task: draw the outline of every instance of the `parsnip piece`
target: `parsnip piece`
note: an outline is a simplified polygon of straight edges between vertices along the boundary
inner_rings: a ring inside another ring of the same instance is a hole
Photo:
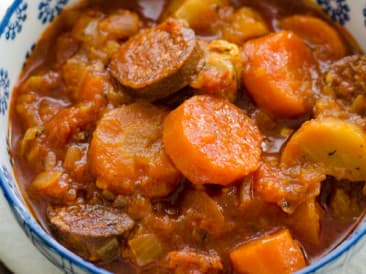
[[[39,194],[46,197],[51,198],[56,198],[60,197],[68,191],[70,187],[68,180],[63,177],[61,172],[53,171],[43,171],[34,178],[31,185],[34,191]]]
[[[318,119],[311,120],[303,124],[299,130],[294,134],[285,147],[282,153],[281,162],[288,165],[307,163],[314,163],[318,164],[324,168],[325,174],[333,176],[339,180],[346,179],[353,181],[362,181],[366,180],[366,135],[363,130],[353,123],[333,118],[327,118],[322,120]]]
[[[270,31],[261,15],[255,10],[251,8],[247,7],[242,7],[236,11],[231,20],[230,24],[222,29],[223,37],[227,41],[241,45],[246,41],[269,33]]]
[[[218,17],[218,8],[227,4],[229,2],[226,0],[191,0],[179,1],[171,1],[171,8],[167,7],[172,13],[173,17],[180,19],[186,20],[191,28],[198,30],[207,31],[211,25]],[[179,6],[178,2],[182,2]]]

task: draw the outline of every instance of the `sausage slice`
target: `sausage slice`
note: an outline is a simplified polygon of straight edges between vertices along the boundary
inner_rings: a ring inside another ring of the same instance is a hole
[[[137,95],[152,100],[160,99],[169,95],[188,85],[192,78],[197,72],[199,62],[202,56],[201,51],[196,40],[194,31],[176,20],[170,18],[163,23],[155,27],[140,32],[120,47],[119,51],[112,59],[110,66],[110,72],[122,85]]]
[[[325,76],[325,87],[324,89],[326,93],[335,95],[335,97],[344,101],[349,104],[354,100],[360,95],[366,95],[366,55],[352,55],[344,58],[332,64],[329,70]]]
[[[81,256],[89,260],[94,261],[103,260],[108,255],[112,254],[112,257],[117,254],[119,247],[116,237],[123,235],[133,228],[134,222],[130,217],[119,209],[100,205],[78,205],[66,207],[53,207],[49,206],[47,210],[47,215],[50,225],[52,231],[60,242]]]

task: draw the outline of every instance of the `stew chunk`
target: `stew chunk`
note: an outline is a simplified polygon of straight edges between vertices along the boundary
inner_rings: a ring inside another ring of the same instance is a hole
[[[106,114],[99,122],[93,136],[89,153],[91,164],[91,168],[97,178],[97,186],[102,189],[107,189],[113,192],[123,194],[141,193],[149,197],[165,196],[171,192],[180,180],[180,174],[171,163],[164,151],[162,140],[162,126],[163,120],[166,115],[166,111],[146,103],[136,103],[131,105],[121,107],[113,110]]]
[[[311,51],[298,36],[291,32],[283,31],[281,32],[272,34],[247,42],[243,48],[244,59],[243,74],[243,82],[248,92],[258,106],[277,117],[294,117],[302,115],[308,112],[311,108],[312,88],[312,72],[316,72],[316,65]]]
[[[199,273],[206,274],[211,274],[222,273],[223,267],[221,262],[220,257],[215,254],[211,254],[207,255],[188,250],[181,250],[179,251],[173,251],[168,254],[168,267],[173,270],[175,270],[174,274],[181,274],[186,273],[190,274]]]
[[[242,63],[241,58],[241,53],[237,45],[228,42],[223,40],[213,40],[206,47],[204,60],[205,64],[197,76],[190,85],[202,94],[207,94],[226,99],[232,102],[236,100],[237,91],[239,87],[239,82]]]
[[[237,10],[230,19],[229,25],[224,27],[222,31],[223,33],[223,38],[228,41],[240,45],[246,41],[250,39],[265,35],[269,33],[269,29],[261,15],[255,10],[251,8],[247,7],[242,7]]]
[[[212,28],[215,23],[215,21],[219,19],[219,13],[220,9],[228,4],[229,0],[199,0],[201,1],[193,0],[173,0],[169,2],[166,11],[167,14],[171,14],[175,18],[187,21],[190,27],[196,30],[203,32],[208,32],[212,31]]]
[[[280,273],[287,274],[291,274],[304,267],[306,264],[304,256],[298,244],[293,239],[288,230],[283,230],[274,234],[266,236],[239,247],[230,253],[230,257],[233,264],[234,269],[239,273],[255,274],[259,273],[264,274],[275,274]]]
[[[336,29],[324,21],[318,18],[312,16],[304,15],[294,15],[281,20],[280,27],[287,30],[292,31],[302,38],[305,42],[311,46],[314,52],[315,57],[320,60],[336,60],[343,57],[346,53],[346,48],[341,38]]]
[[[366,113],[366,55],[355,55],[346,57],[332,64],[329,70],[325,75],[325,80],[324,93],[337,99],[337,102],[341,104],[344,108],[356,113],[363,115]]]
[[[157,99],[162,98],[175,92],[189,84],[192,76],[196,74],[196,70],[201,57],[201,51],[196,41],[194,31],[181,23],[173,19],[169,19],[157,27],[142,31],[130,39],[129,41],[122,45],[118,53],[114,56],[110,65],[110,69],[113,76],[124,86],[136,94],[151,99]]]
[[[178,169],[194,184],[203,184],[210,183],[214,184],[227,185],[257,169],[258,163],[261,153],[261,146],[262,137],[257,127],[249,117],[244,114],[241,110],[232,104],[225,100],[205,95],[191,97],[175,110],[168,115],[164,123],[163,141],[167,152]]]
[[[82,256],[92,260],[104,259],[108,250],[110,253],[117,252],[119,247],[116,237],[121,236],[133,228],[134,224],[133,220],[119,209],[98,205],[78,205],[68,207],[48,208],[47,213],[51,228],[59,240]]]
[[[324,169],[324,173],[335,177],[339,180],[346,179],[352,181],[366,181],[366,135],[362,129],[353,123],[333,118],[326,118],[324,119],[315,119],[305,122],[295,134],[291,138],[283,150],[281,159],[284,164],[289,165],[300,165],[303,163],[311,163],[319,166]]]

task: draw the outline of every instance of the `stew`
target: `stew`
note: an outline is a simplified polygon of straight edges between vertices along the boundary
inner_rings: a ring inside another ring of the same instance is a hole
[[[331,21],[308,1],[272,0],[201,0],[107,1],[91,0],[64,11],[44,33],[26,63],[12,99],[11,118],[11,151],[18,182],[29,205],[40,224],[62,244],[82,257],[114,273],[292,273],[311,264],[340,244],[363,218],[366,206],[366,118],[366,57],[344,29]]]

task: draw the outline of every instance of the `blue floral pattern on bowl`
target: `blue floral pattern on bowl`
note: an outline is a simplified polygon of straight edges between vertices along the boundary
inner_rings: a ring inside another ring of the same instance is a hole
[[[330,15],[332,19],[343,25],[348,21],[350,20],[350,8],[346,0],[317,0],[318,4],[322,7],[324,11]]]
[[[10,82],[8,75],[8,73],[5,69],[1,68],[0,69],[0,113],[1,115],[5,115],[6,112],[8,107],[9,94]]]
[[[5,38],[8,40],[14,40],[18,34],[22,31],[22,28],[23,24],[27,17],[26,10],[27,12],[28,4],[26,3],[21,3],[15,10],[11,17],[7,23],[4,33],[5,33]],[[0,31],[0,35],[1,37],[1,33]]]
[[[8,150],[8,140],[7,136],[9,111],[8,107],[12,89],[25,60],[31,52],[38,36],[39,37],[44,30],[67,5],[77,2],[77,0],[13,0],[4,17],[0,19],[0,52],[7,52],[0,59],[0,182],[0,186],[12,210],[17,221],[31,241],[45,257],[66,273],[98,273],[107,274],[108,272],[82,259],[60,245],[43,230],[30,214],[15,182]],[[348,239],[332,252],[307,268],[300,271],[301,274],[310,273],[343,273],[347,269],[350,258],[354,256],[366,242],[366,220],[357,229]],[[357,37],[365,37],[366,29],[366,0],[311,0],[317,3],[334,20],[346,27]],[[366,38],[359,41],[362,47],[366,50]],[[348,273],[360,273],[357,269]]]
[[[61,12],[63,8],[68,2],[68,0],[44,0],[40,2],[38,6],[39,12],[38,18],[43,24],[50,23],[54,20],[55,16],[56,16]]]

